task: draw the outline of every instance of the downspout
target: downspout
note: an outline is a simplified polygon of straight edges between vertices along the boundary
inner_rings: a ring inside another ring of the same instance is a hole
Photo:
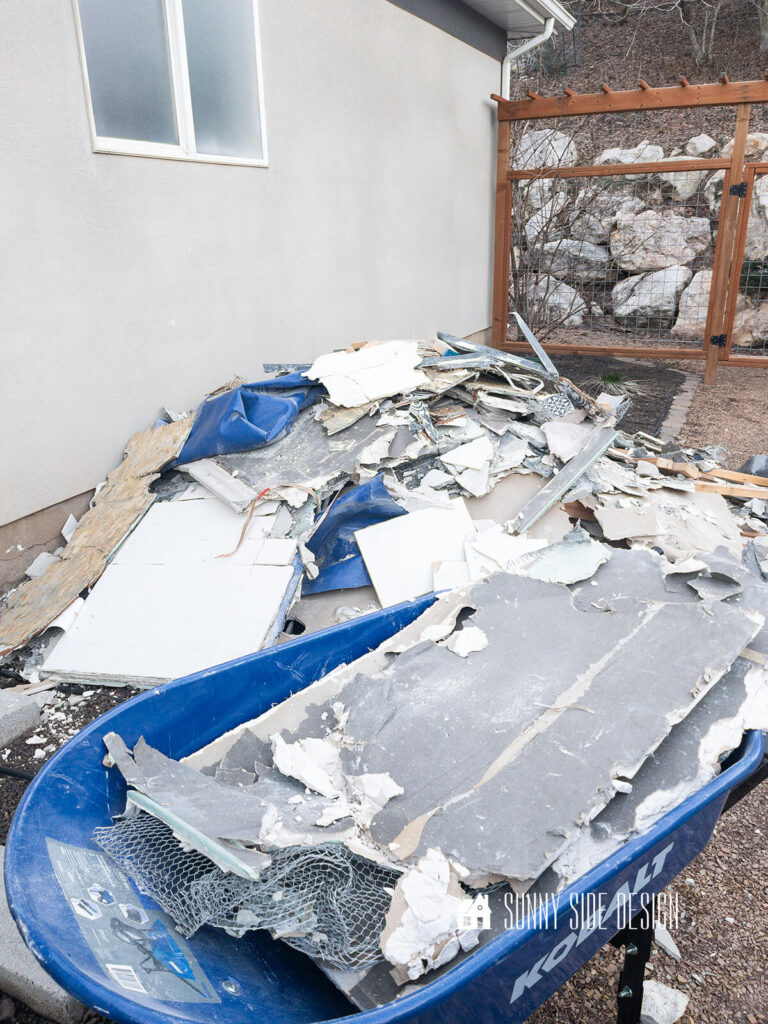
[[[506,101],[511,97],[511,79],[512,63],[525,53],[547,41],[553,33],[555,25],[555,18],[548,18],[545,22],[544,28],[540,34],[526,40],[517,47],[509,51],[504,59],[502,66],[502,96]]]

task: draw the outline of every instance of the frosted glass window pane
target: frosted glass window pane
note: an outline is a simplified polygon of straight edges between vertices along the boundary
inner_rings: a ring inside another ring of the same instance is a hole
[[[96,130],[99,136],[163,143],[179,144],[172,95],[163,0],[78,0]]]
[[[258,159],[263,157],[258,91],[257,62],[252,0],[182,0],[196,145],[198,153]]]

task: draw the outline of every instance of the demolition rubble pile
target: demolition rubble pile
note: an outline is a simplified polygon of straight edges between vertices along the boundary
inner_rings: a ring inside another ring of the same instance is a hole
[[[154,683],[403,601],[439,594],[411,624],[364,657],[345,665],[179,763],[140,741],[130,751],[115,733],[107,737],[107,763],[118,767],[129,786],[125,816],[93,836],[188,934],[208,924],[237,935],[264,928],[315,958],[360,1008],[383,1003],[494,937],[466,912],[478,893],[547,894],[563,889],[714,777],[747,728],[768,728],[768,480],[721,469],[712,450],[663,450],[653,438],[620,433],[621,402],[606,395],[591,399],[559,376],[544,355],[530,361],[441,334],[435,341],[374,343],[320,357],[312,366],[278,367],[275,379],[209,397],[191,426],[183,419],[153,432],[176,430],[175,466],[149,491],[146,476],[159,474],[162,462],[139,472],[141,517],[125,539],[109,551],[106,570],[81,605],[43,635],[57,638],[36,655],[33,685],[64,679]],[[61,562],[18,590],[0,616],[0,648],[19,646],[65,611],[73,586],[58,579]],[[96,503],[83,524],[97,532]],[[36,585],[37,605],[24,594]]]

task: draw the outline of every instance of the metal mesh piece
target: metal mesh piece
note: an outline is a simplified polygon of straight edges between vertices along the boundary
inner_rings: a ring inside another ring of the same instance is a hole
[[[272,862],[256,882],[223,872],[201,853],[184,849],[169,827],[146,813],[142,813],[111,826],[94,829],[92,839],[115,860],[142,892],[157,902],[173,919],[181,932],[188,937],[204,925],[222,928],[239,937],[250,929],[266,929],[298,950],[340,969],[360,969],[382,960],[379,941],[398,873],[355,855],[340,843],[313,847],[295,847],[271,852]]]

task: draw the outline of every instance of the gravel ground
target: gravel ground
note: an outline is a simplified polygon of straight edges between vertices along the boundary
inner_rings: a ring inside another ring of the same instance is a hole
[[[717,384],[713,386],[699,385],[679,438],[685,444],[715,443],[722,444],[729,451],[728,468],[737,469],[750,455],[768,452],[768,369],[724,366],[718,369]],[[689,373],[703,374],[702,363],[691,360],[686,365],[676,364]]]

